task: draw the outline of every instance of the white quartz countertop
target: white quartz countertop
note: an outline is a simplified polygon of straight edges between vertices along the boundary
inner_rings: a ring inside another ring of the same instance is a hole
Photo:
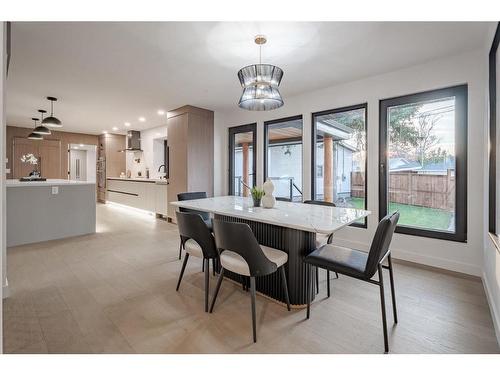
[[[68,180],[62,179],[48,179],[45,181],[24,181],[22,182],[17,179],[6,179],[6,187],[15,187],[50,186],[59,186],[63,185],[67,186],[74,185],[95,185],[95,182],[85,181]]]
[[[168,180],[166,179],[144,178],[146,177],[127,178],[125,177],[107,177],[108,180],[118,180],[123,181],[140,182],[151,183],[164,184],[168,184]]]
[[[275,207],[270,209],[259,207],[253,207],[252,197],[223,196],[203,199],[170,202],[173,206],[208,212],[216,214],[225,215],[260,222],[312,232],[328,234],[336,231],[354,222],[371,214],[369,211],[351,208],[332,207],[317,205],[289,202],[277,201]]]

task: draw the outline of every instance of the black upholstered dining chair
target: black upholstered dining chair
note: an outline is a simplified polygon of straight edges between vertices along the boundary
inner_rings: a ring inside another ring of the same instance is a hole
[[[220,272],[210,309],[212,313],[219,290],[226,270],[250,278],[250,285],[253,335],[253,341],[256,342],[256,314],[255,307],[256,285],[256,277],[266,276],[279,270],[282,285],[288,310],[290,311],[290,307],[287,283],[284,267],[288,260],[288,255],[286,252],[259,244],[250,227],[244,223],[227,222],[219,220],[214,220],[214,230],[216,246],[219,252],[219,258],[221,266]]]
[[[276,201],[292,202],[293,201],[289,198],[283,197],[275,197]]]
[[[390,270],[389,271],[393,310],[394,323],[397,324],[397,314],[393,272],[390,250],[390,245],[395,228],[399,219],[399,212],[395,212],[384,217],[379,223],[368,253],[353,249],[327,244],[320,247],[307,256],[304,261],[311,266],[322,268],[374,284],[379,286],[380,292],[382,316],[385,353],[389,351],[386,316],[384,290],[383,279],[383,268]],[[310,305],[312,297],[312,287],[311,278],[308,276],[307,297],[307,320],[310,315]],[[378,280],[371,279],[378,271]],[[383,264],[386,259],[388,266]]]
[[[334,233],[326,234],[316,233],[316,249],[323,245],[332,242],[333,234]],[[323,201],[315,200],[306,200],[302,203],[307,204],[319,205],[331,207],[336,207],[335,203]],[[330,297],[330,272],[328,269],[326,273],[327,275],[327,296]],[[319,293],[319,271],[317,267],[315,274],[316,282],[316,293]],[[336,278],[338,278],[338,273],[335,272]]]
[[[176,288],[178,292],[181,282],[189,257],[194,256],[202,259],[205,265],[204,269],[205,275],[205,312],[208,312],[209,278],[209,263],[210,259],[215,260],[218,256],[213,235],[200,215],[196,213],[188,212],[176,212],[178,230],[186,252]]]
[[[207,198],[207,192],[184,192],[177,194],[178,201],[183,201],[197,199],[202,199]],[[196,213],[200,215],[208,228],[212,232],[212,224],[210,216],[208,212],[199,211],[180,207],[179,210],[181,212],[187,212]],[[184,245],[181,238],[179,250],[179,261],[182,256],[182,250]]]

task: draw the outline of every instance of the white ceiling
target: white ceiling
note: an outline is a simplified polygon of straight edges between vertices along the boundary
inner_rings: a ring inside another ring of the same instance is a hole
[[[63,130],[92,133],[125,131],[124,122],[131,122],[131,129],[141,130],[165,124],[165,117],[157,114],[158,109],[170,110],[188,104],[218,111],[235,111],[241,90],[236,74],[241,67],[258,62],[258,49],[252,38],[257,34],[265,34],[269,39],[262,52],[263,61],[280,66],[285,71],[280,90],[284,99],[297,94],[343,82],[390,71],[445,56],[483,47],[489,23],[450,22],[422,23],[336,22],[308,23],[302,22],[272,23],[166,22],[162,23],[144,22],[23,23],[17,22],[12,24],[12,55],[7,87],[7,121],[9,125],[31,127],[31,119],[39,108],[49,109],[45,96],[56,96],[55,115],[63,121]],[[137,120],[143,115],[147,121],[142,123]],[[112,131],[113,126],[119,127],[119,131]]]

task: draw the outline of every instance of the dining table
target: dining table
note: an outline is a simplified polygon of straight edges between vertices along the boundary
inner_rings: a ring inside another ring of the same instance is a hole
[[[368,216],[372,212],[365,210],[348,207],[336,207],[295,202],[279,201],[272,208],[254,207],[252,197],[230,196],[219,196],[209,198],[170,202],[175,207],[211,213],[215,219],[224,221],[244,223],[249,225],[258,241],[262,245],[282,250],[288,254],[288,261],[285,268],[291,306],[295,308],[305,307],[307,303],[307,279],[314,277],[310,267],[304,262],[304,258],[316,249],[316,234],[331,234]],[[257,278],[256,286],[257,292],[276,301],[285,303],[285,298],[280,278],[278,272],[269,275]],[[242,282],[241,276],[230,272],[225,272],[224,276],[237,282]]]

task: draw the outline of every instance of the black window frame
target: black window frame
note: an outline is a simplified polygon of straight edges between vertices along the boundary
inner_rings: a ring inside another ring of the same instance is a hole
[[[489,233],[498,236],[496,225],[497,219],[497,201],[496,192],[497,186],[496,182],[497,154],[497,131],[496,126],[497,116],[496,112],[497,98],[496,78],[497,74],[496,69],[496,56],[500,41],[500,21],[497,25],[495,34],[489,54],[489,147],[489,186],[488,199],[489,203],[488,224]]]
[[[257,150],[258,146],[257,137],[257,123],[248,123],[250,124],[241,125],[228,128],[228,135],[229,139],[228,146],[229,160],[227,173],[228,173],[228,195],[234,195],[235,193],[234,179],[232,175],[232,171],[235,163],[233,150],[235,145],[234,143],[235,135],[239,133],[243,133],[252,132],[253,142],[252,169],[253,179],[253,183],[251,187],[256,187],[257,171]]]
[[[304,127],[303,114],[298,114],[300,115],[291,116],[283,118],[275,119],[264,122],[264,135],[263,160],[264,164],[263,169],[263,173],[264,181],[266,181],[268,177],[268,159],[267,152],[269,144],[268,135],[268,130],[269,126],[274,124],[297,120],[302,120],[302,136],[300,137],[300,141],[302,145],[301,167],[302,173],[302,184],[301,189],[302,200],[304,200],[303,192],[304,188],[304,183],[303,178],[304,174],[303,167],[304,156],[303,158],[304,142]]]
[[[367,210],[368,204],[368,151],[369,147],[368,138],[368,102],[352,105],[311,113],[311,171],[316,171],[316,145],[317,135],[315,123],[315,118],[319,116],[350,111],[360,109],[364,109],[365,113],[365,138],[366,142],[365,159],[365,201],[364,210]],[[311,172],[311,199],[316,201],[316,174]],[[349,226],[367,229],[367,217],[365,217],[362,223],[358,222],[352,223]]]
[[[397,233],[430,238],[460,242],[467,242],[467,183],[468,179],[467,170],[468,106],[468,84],[454,86],[379,100],[379,220],[387,214],[387,164],[388,131],[387,118],[387,108],[400,105],[435,100],[448,97],[455,97],[455,233],[398,225],[396,229]]]

